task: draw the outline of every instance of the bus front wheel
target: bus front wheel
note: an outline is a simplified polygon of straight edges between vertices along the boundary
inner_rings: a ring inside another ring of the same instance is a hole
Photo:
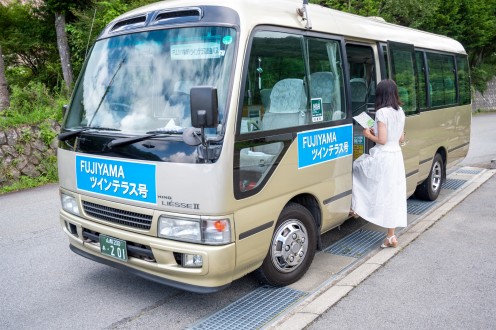
[[[426,200],[432,201],[436,200],[439,195],[441,190],[443,177],[444,173],[444,163],[441,155],[437,153],[434,158],[431,169],[429,175],[423,183],[418,186],[415,192],[415,196],[421,199]]]
[[[316,249],[317,231],[314,219],[308,209],[299,204],[293,203],[289,203],[283,210],[280,215],[272,238],[270,247],[267,255],[258,271],[259,279],[264,283],[276,286],[283,286],[291,284],[295,282],[303,276],[308,269],[314,257]]]

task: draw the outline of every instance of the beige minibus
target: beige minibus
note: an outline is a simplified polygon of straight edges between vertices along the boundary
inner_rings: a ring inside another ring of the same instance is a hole
[[[407,117],[406,130],[407,143],[403,146],[408,194],[429,200],[437,199],[448,166],[460,161],[468,151],[471,124],[470,83],[466,52],[460,43],[450,38],[390,24],[380,19],[357,16],[295,0],[184,0],[159,2],[122,15],[110,23],[99,35],[80,74],[59,135],[58,163],[61,201],[60,221],[72,249],[76,254],[176,288],[197,292],[214,292],[254,270],[262,281],[275,286],[284,286],[299,280],[308,269],[317,250],[322,249],[321,235],[347,221],[351,200],[353,159],[369,149],[352,117],[366,110],[373,117],[375,88],[380,79],[391,78],[397,81]]]

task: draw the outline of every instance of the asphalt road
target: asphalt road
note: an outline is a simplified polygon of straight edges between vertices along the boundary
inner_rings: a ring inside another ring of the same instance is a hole
[[[0,283],[0,329],[100,329],[104,328],[121,329],[152,328],[183,329],[227,306],[260,286],[253,275],[248,275],[233,283],[227,289],[214,294],[204,295],[185,292],[142,279],[133,275],[83,258],[70,251],[67,238],[60,228],[58,214],[60,205],[57,185],[48,185],[43,187],[0,196],[0,258],[1,262]],[[339,231],[327,234],[322,238],[325,246],[358,228],[362,223],[350,222]]]
[[[58,213],[59,206],[58,189],[57,185],[50,185],[34,189],[0,196],[0,258],[1,262],[0,283],[0,329],[47,329],[120,328],[130,326],[139,326],[140,318],[146,320],[147,326],[164,327],[166,324],[168,329],[180,329],[228,304],[258,285],[253,278],[248,277],[235,283],[228,289],[218,294],[208,295],[199,295],[176,290],[147,281],[127,273],[90,261],[75,254],[69,250],[68,241],[59,226]]]
[[[182,329],[219,310],[247,294],[259,285],[253,276],[249,275],[235,282],[224,291],[209,295],[192,294],[153,283],[124,272],[91,261],[76,255],[69,250],[67,238],[60,228],[58,212],[60,205],[57,185],[49,185],[39,188],[0,196],[0,329],[37,329],[138,328],[155,328]],[[496,157],[496,139],[493,133],[496,120],[496,114],[485,114],[474,117],[471,145],[469,155],[462,165],[488,165],[490,160]],[[346,229],[324,236],[324,245],[346,234]],[[479,245],[478,237],[470,237],[474,245]],[[388,293],[380,297],[387,300]]]

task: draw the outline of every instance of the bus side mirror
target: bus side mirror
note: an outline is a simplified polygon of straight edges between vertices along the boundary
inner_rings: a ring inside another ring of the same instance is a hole
[[[62,115],[64,118],[67,111],[68,107],[68,106],[69,105],[65,104],[62,106]]]
[[[217,90],[215,87],[207,86],[200,86],[196,87],[192,87],[190,91],[191,125],[196,128],[204,128],[217,127],[218,123],[218,103]]]

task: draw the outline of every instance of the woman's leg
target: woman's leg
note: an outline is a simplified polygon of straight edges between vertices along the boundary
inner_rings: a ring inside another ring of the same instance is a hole
[[[395,228],[388,228],[387,235],[388,236],[384,239],[384,243],[380,246],[384,248],[387,247],[397,247],[398,243],[395,234]]]

